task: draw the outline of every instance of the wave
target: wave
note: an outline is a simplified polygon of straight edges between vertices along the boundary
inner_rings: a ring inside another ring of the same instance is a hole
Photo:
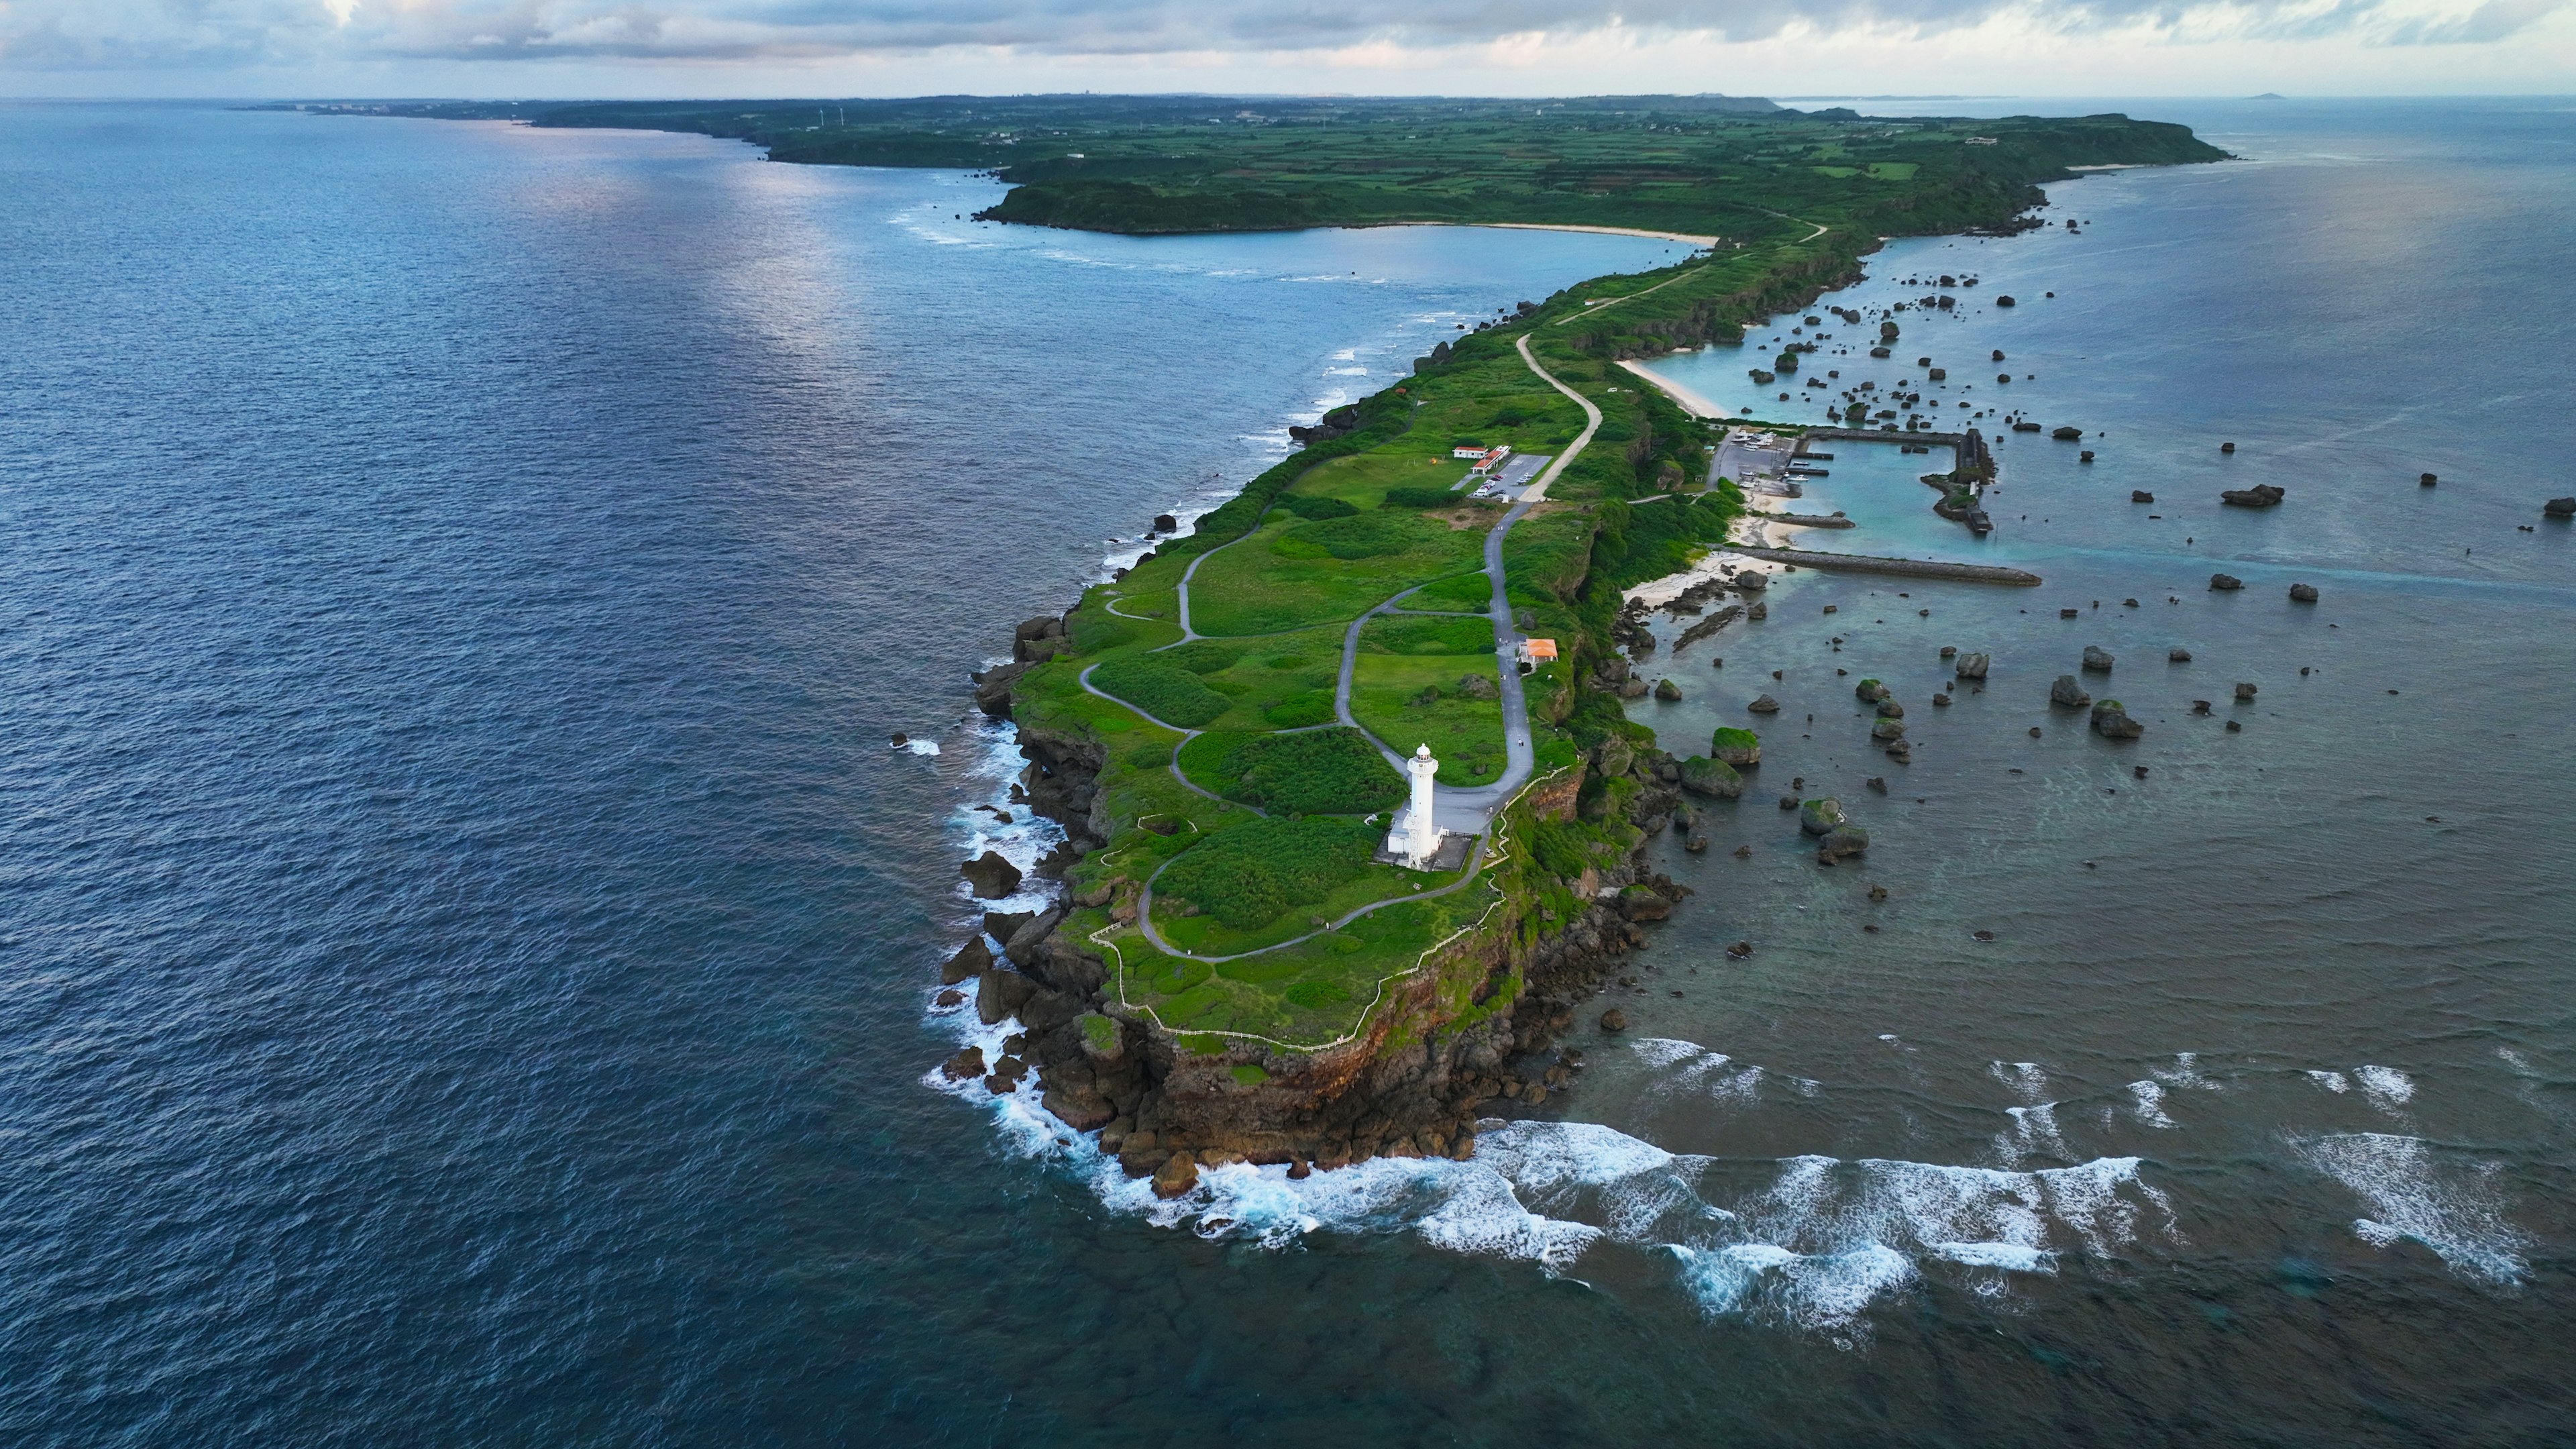
[[[2415,1091],[2414,1082],[2404,1072],[2383,1066],[2364,1065],[2355,1069],[2353,1075],[2361,1084],[2365,1095],[2373,1107],[2392,1116],[2402,1115],[2402,1108],[2411,1101]]]
[[[2353,1221],[2355,1235],[2383,1250],[2409,1238],[2426,1245],[2458,1276],[2495,1286],[2519,1286],[2527,1272],[2528,1237],[2505,1216],[2503,1196],[2493,1181],[2503,1165],[2491,1161],[2446,1167],[2423,1138],[2357,1132],[2293,1141],[2309,1163],[2360,1196],[2372,1215]]]
[[[1818,1095],[1821,1084],[1802,1078],[1772,1073],[1757,1065],[1737,1062],[1725,1053],[1712,1051],[1685,1040],[1646,1037],[1633,1040],[1630,1049],[1651,1068],[1666,1069],[1669,1075],[1646,1091],[1645,1101],[1657,1104],[1681,1096],[1720,1105],[1749,1106],[1759,1103],[1766,1085],[1776,1079],[1803,1098]]]
[[[1312,1233],[1406,1233],[1445,1251],[1526,1261],[1558,1274],[1608,1243],[1669,1258],[1677,1285],[1707,1314],[1818,1332],[1849,1346],[1866,1337],[1865,1312],[1877,1301],[1936,1271],[1988,1297],[2007,1293],[2010,1274],[2051,1274],[2065,1251],[2111,1254],[2136,1241],[2157,1217],[2172,1234],[2170,1202],[2138,1177],[2139,1158],[2115,1158],[2028,1172],[1874,1159],[1792,1158],[1755,1169],[1760,1179],[1735,1186],[1746,1165],[1673,1153],[1602,1124],[1486,1121],[1472,1160],[1379,1159],[1293,1181],[1283,1168],[1234,1164],[1204,1170],[1191,1193],[1163,1202],[1087,1139],[1064,1131],[1025,1093],[990,1100],[1004,1139],[1024,1155],[1049,1158],[1086,1181],[1110,1209],[1211,1238],[1285,1250]],[[946,1083],[933,1071],[925,1084],[971,1098],[983,1089]]]

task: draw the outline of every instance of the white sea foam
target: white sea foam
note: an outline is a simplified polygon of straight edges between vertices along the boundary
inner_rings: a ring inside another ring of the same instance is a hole
[[[2374,1107],[2390,1115],[2400,1115],[2403,1107],[2412,1100],[2415,1090],[2414,1082],[2403,1071],[2381,1066],[2365,1065],[2356,1068],[2353,1074],[2360,1082],[2366,1097]]]
[[[2011,1088],[2027,1102],[2036,1102],[2040,1100],[2048,1084],[2047,1074],[2037,1063],[2027,1062],[2007,1063],[1999,1060],[1990,1062],[1989,1071],[1994,1078]]]
[[[2164,1110],[2164,1087],[2158,1082],[2148,1078],[2128,1083],[2127,1089],[2133,1100],[2133,1109],[2138,1118],[2149,1126],[2164,1129],[2174,1128],[2178,1125]]]
[[[1774,1075],[1757,1065],[1736,1063],[1728,1054],[1711,1051],[1688,1041],[1659,1038],[1638,1038],[1631,1047],[1649,1067],[1668,1070],[1667,1077],[1650,1088],[1646,1096],[1650,1102],[1681,1095],[1735,1107],[1758,1104],[1764,1083]],[[1821,1090],[1820,1084],[1800,1078],[1783,1077],[1801,1096],[1814,1096]]]
[[[2173,1067],[2150,1068],[2151,1075],[2168,1088],[2216,1091],[2221,1090],[2220,1085],[2203,1074],[2199,1067],[2197,1053],[2183,1052],[2176,1055]]]
[[[2073,1156],[2062,1136],[2055,1118],[2055,1103],[2041,1103],[2033,1106],[2005,1108],[2012,1127],[1995,1139],[1999,1155],[2006,1166],[2017,1164],[2027,1156],[2037,1154],[2067,1159]]]
[[[2342,1072],[2329,1070],[2308,1069],[2306,1074],[2318,1085],[2333,1094],[2346,1094],[2350,1089],[2350,1081]]]
[[[2410,1237],[2430,1248],[2459,1276],[2496,1286],[2518,1286],[2529,1268],[2522,1254],[2531,1240],[2507,1218],[2502,1194],[2493,1181],[2502,1166],[2494,1162],[2452,1165],[2440,1162],[2424,1139],[2389,1134],[2362,1133],[2331,1135],[2294,1143],[2310,1163],[2360,1196],[2372,1215],[2354,1220],[2353,1231],[2365,1241],[2384,1249]]]
[[[909,739],[902,748],[914,755],[924,757],[938,757],[942,750],[936,742],[924,739]]]

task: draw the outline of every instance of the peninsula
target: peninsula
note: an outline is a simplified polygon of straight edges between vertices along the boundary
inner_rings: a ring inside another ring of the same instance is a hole
[[[1427,223],[1616,227],[1692,239],[1688,259],[1650,273],[1601,277],[1543,299],[1501,299],[1493,316],[1434,347],[1404,380],[1297,431],[1303,448],[1064,612],[1019,625],[1011,662],[978,677],[978,704],[1016,722],[1030,804],[1063,824],[1068,843],[1038,868],[1062,890],[1041,913],[991,916],[945,971],[954,1002],[1020,1026],[997,1061],[970,1047],[947,1070],[1024,1091],[1172,1196],[1212,1162],[1288,1163],[1296,1175],[1384,1154],[1465,1156],[1496,1097],[1535,1105],[1574,1081],[1580,1055],[1555,1047],[1605,970],[1686,892],[1639,865],[1648,838],[1740,797],[1761,741],[1735,729],[1678,758],[1622,708],[1633,693],[1622,590],[1684,569],[1724,538],[1744,499],[1714,463],[1723,434],[1618,364],[1685,346],[1740,344],[1744,327],[1858,278],[1860,259],[1893,235],[2011,231],[2072,168],[2222,160],[2183,127],[2122,118],[1884,119],[1712,96],[1515,101],[1231,99],[1199,96],[369,107],[399,114],[696,131],[763,144],[774,161],[984,168],[1012,185],[987,220],[1137,233]],[[1427,745],[1434,787],[1427,853],[1404,771]],[[996,856],[966,867],[981,896],[1010,895],[1018,874]],[[1847,826],[1825,835],[1826,853],[1867,847]]]

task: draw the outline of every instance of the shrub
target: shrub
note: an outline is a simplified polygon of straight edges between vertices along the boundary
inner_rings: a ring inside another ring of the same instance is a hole
[[[1448,507],[1463,501],[1456,489],[1414,485],[1400,485],[1387,489],[1381,507],[1423,509]]]
[[[1317,902],[1366,868],[1379,837],[1371,827],[1328,818],[1288,819],[1265,817],[1220,831],[1176,857],[1157,883],[1159,893],[1195,903],[1224,925],[1240,930],[1257,929],[1293,908]]]
[[[1210,640],[1196,640],[1159,652],[1155,657],[1197,674],[1209,674],[1229,667],[1242,657],[1243,650]]]
[[[1331,722],[1337,717],[1332,692],[1319,690],[1291,696],[1264,710],[1264,720],[1282,729],[1301,729]]]
[[[1491,582],[1488,576],[1480,572],[1450,576],[1426,585],[1415,595],[1411,606],[1428,606],[1442,604],[1482,609],[1489,605],[1491,598]]]
[[[1276,811],[1301,814],[1357,814],[1401,804],[1406,794],[1406,784],[1360,731],[1343,727],[1292,734],[1259,736],[1233,749],[1224,758],[1221,769],[1238,781],[1228,792],[1232,797]]]
[[[1123,655],[1105,661],[1091,672],[1093,686],[1171,724],[1193,729],[1214,720],[1231,706],[1228,698],[1210,689],[1191,672],[1152,655]]]
[[[1583,837],[1567,824],[1553,821],[1533,821],[1525,834],[1532,853],[1539,864],[1552,875],[1564,879],[1578,878],[1590,861]]]
[[[1404,552],[1423,540],[1430,525],[1409,515],[1379,511],[1297,525],[1282,536],[1281,544],[1296,543],[1317,548],[1337,559],[1354,560]],[[1286,547],[1277,550],[1297,557]]]
[[[1302,519],[1313,521],[1352,516],[1359,511],[1354,505],[1342,499],[1330,496],[1289,494],[1281,497],[1278,505]]]
[[[1291,1004],[1310,1010],[1320,1009],[1351,999],[1347,989],[1335,981],[1305,981],[1290,986],[1283,994]]]

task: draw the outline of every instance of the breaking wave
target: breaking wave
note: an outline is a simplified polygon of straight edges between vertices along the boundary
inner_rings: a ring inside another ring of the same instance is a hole
[[[2493,1182],[2502,1165],[2494,1162],[2445,1165],[2422,1138],[2376,1133],[2327,1135],[2294,1143],[2311,1164],[2358,1195],[2371,1213],[2352,1222],[2354,1233],[2373,1246],[2386,1249],[2407,1238],[2425,1244],[2461,1277],[2495,1286],[2519,1286],[2529,1268],[2522,1255],[2530,1240],[2505,1216],[2503,1195]]]

